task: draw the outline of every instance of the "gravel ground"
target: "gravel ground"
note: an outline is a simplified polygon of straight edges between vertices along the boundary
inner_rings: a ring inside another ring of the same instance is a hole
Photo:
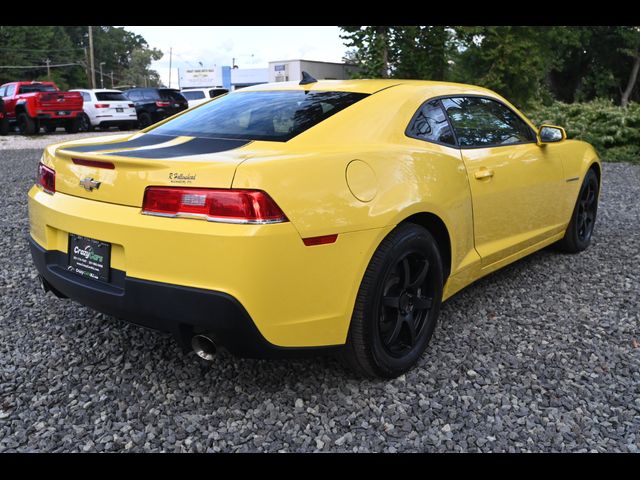
[[[392,382],[357,380],[334,359],[324,358],[293,361],[252,361],[223,356],[208,365],[191,353],[184,355],[170,337],[127,324],[39,291],[26,244],[27,224],[25,193],[32,182],[40,150],[1,151],[2,174],[0,186],[5,204],[0,222],[0,452],[29,451],[460,451],[611,451],[634,452],[640,451],[640,181],[640,166],[606,163],[604,187],[593,246],[580,255],[563,255],[550,250],[541,251],[474,284],[445,304],[433,341],[416,369]]]

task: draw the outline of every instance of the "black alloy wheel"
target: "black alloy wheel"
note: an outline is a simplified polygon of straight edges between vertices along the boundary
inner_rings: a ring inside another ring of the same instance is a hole
[[[591,168],[585,176],[578,197],[569,225],[562,240],[557,243],[560,249],[569,253],[576,253],[582,251],[588,247],[591,241],[597,214],[600,183],[596,172]]]
[[[387,276],[384,283],[382,299],[379,312],[379,334],[383,347],[388,354],[396,358],[401,358],[414,348],[428,322],[428,314],[433,302],[433,292],[425,284],[430,265],[424,252],[414,250],[407,253],[396,261],[394,266]]]
[[[151,117],[148,113],[144,112],[141,112],[138,118],[139,120],[139,129],[143,129],[151,125],[152,121]]]
[[[359,375],[372,378],[394,378],[406,372],[417,362],[429,343],[435,329],[440,308],[443,286],[443,269],[438,244],[427,230],[417,224],[405,223],[399,225],[382,241],[369,263],[358,292],[345,347],[342,352],[342,357],[347,366]]]

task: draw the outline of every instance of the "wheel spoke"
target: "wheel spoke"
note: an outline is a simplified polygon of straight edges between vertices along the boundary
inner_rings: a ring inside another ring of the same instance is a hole
[[[424,259],[423,265],[417,277],[414,282],[407,286],[407,289],[412,290],[417,288],[423,284],[426,278],[429,268],[429,264],[428,260]]]
[[[393,329],[390,335],[384,342],[386,345],[390,346],[394,344],[397,340],[403,325],[403,319],[399,311],[396,317],[396,321]]]
[[[410,283],[410,268],[409,261],[407,257],[405,257],[402,262],[403,276],[403,280],[402,285],[404,289],[408,288],[408,287]]]
[[[416,331],[415,318],[412,312],[404,317],[404,323],[406,324],[409,334],[409,346],[413,346],[415,344],[416,336]]]
[[[390,308],[399,309],[400,307],[400,297],[398,296],[387,296],[383,297],[383,305]]]
[[[416,297],[414,301],[414,303],[415,309],[419,310],[423,310],[431,308],[432,303],[433,299],[430,297]]]

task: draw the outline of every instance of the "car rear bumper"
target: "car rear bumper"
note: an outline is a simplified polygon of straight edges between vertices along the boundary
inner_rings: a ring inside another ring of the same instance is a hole
[[[34,186],[29,193],[30,232],[39,272],[57,290],[69,297],[108,313],[161,330],[178,331],[187,327],[219,329],[221,320],[218,311],[231,318],[248,319],[264,341],[255,340],[257,345],[271,344],[277,348],[301,348],[343,345],[346,339],[356,294],[369,259],[388,229],[376,229],[340,234],[335,244],[306,247],[292,223],[253,225],[226,224],[189,219],[175,219],[141,215],[140,208],[94,201],[57,192],[51,195]],[[111,277],[109,284],[91,280],[82,281],[65,272],[70,233],[111,243],[110,265]],[[237,334],[243,337],[255,338],[248,327],[241,327]],[[251,350],[237,348],[224,337],[222,346],[242,352]]]
[[[67,271],[67,255],[59,251],[47,251],[29,237],[31,255],[46,290],[51,290],[58,296],[69,298],[96,310],[151,329],[172,333],[183,348],[189,350],[193,334],[206,333],[218,346],[237,356],[253,358],[267,358],[294,357],[312,354],[326,354],[335,351],[337,347],[295,348],[279,347],[270,343],[262,336],[244,307],[233,297],[225,293],[127,277],[125,271],[111,270],[112,281],[108,284],[78,276]]]

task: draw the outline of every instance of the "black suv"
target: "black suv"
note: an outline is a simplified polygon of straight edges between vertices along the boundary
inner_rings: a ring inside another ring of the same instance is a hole
[[[151,125],[188,108],[188,103],[178,90],[165,88],[134,88],[123,92],[126,98],[135,104],[136,111],[140,128],[145,128]]]
[[[6,135],[9,131],[9,123],[5,113],[4,102],[2,98],[0,96],[0,135]]]

